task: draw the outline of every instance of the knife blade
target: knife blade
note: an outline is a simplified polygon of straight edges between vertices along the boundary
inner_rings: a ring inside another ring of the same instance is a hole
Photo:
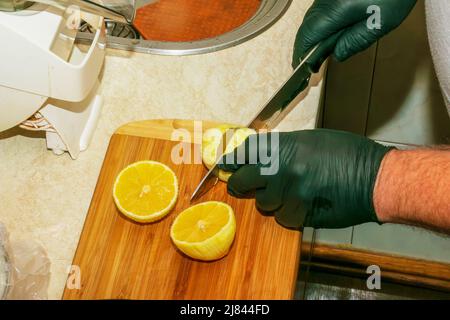
[[[307,63],[308,60],[320,46],[318,43],[304,58],[288,79],[262,108],[256,116],[250,122],[247,127],[255,130],[268,129],[273,129],[284,116],[290,103],[303,91],[307,88],[312,74],[310,68]],[[214,165],[202,179],[192,195],[190,201],[194,201],[213,187],[218,181],[218,174],[219,170],[218,165],[223,155],[223,150],[226,148],[219,148],[217,154],[217,159]]]
[[[302,92],[308,87],[312,72],[307,64],[308,60],[315,52],[319,48],[319,44],[311,50],[301,62],[288,79],[272,97],[261,109],[251,122],[246,127],[257,130],[268,129],[272,129],[278,125],[280,121],[284,116],[290,103]]]

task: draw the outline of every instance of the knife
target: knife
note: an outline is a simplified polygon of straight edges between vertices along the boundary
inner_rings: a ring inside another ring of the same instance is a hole
[[[343,31],[341,31],[315,46],[307,53],[305,57],[301,59],[301,62],[288,79],[272,97],[261,109],[259,112],[246,127],[256,130],[271,129],[275,127],[285,115],[289,111],[288,107],[295,98],[308,87],[310,79],[312,74],[318,71],[325,60],[333,51],[338,39]],[[219,148],[217,154],[217,158],[216,162],[199,183],[192,195],[190,201],[194,201],[211,189],[218,181],[218,176],[219,170],[218,165],[222,158],[224,148]],[[309,63],[311,61],[318,61],[318,64],[314,66]],[[322,57],[319,59],[313,59],[318,57]],[[223,136],[227,136],[225,133]]]

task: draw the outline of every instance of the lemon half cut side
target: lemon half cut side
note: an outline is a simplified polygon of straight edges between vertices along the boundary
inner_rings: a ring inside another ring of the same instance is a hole
[[[149,160],[147,161],[140,161],[129,165],[120,172],[115,181],[113,189],[113,195],[115,203],[120,212],[132,220],[143,223],[153,222],[161,219],[168,214],[175,204],[178,196],[178,182],[175,173],[166,165],[159,162]]]

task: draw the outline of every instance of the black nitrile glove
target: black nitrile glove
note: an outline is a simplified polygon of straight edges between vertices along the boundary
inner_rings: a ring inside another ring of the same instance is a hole
[[[255,194],[257,208],[264,213],[274,214],[278,222],[286,227],[297,228],[303,226],[319,228],[342,228],[368,222],[378,222],[373,203],[373,189],[382,159],[390,149],[364,137],[345,132],[321,129],[296,132],[260,134],[251,136],[232,153],[224,156],[220,169],[234,172],[228,182],[228,192],[235,197],[246,197]]]
[[[417,0],[315,0],[313,4],[306,14],[303,22],[297,34],[294,49],[293,60],[292,64],[294,68],[299,64],[300,58],[304,57],[307,51],[323,40],[324,40],[341,31],[343,32],[339,37],[334,50],[334,55],[337,60],[343,61],[355,54],[368,48],[380,38],[399,26],[412,10]],[[380,9],[381,23],[381,28],[369,28],[367,23],[373,12],[367,9],[372,6],[376,6]],[[327,57],[319,57],[323,60]]]

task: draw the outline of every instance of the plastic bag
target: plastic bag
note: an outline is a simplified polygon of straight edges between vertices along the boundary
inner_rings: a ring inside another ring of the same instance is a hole
[[[17,299],[30,300],[47,299],[47,294],[50,277],[50,262],[43,247],[32,241],[22,241],[10,242],[5,228],[0,222],[0,299]]]
[[[9,258],[7,254],[8,250],[8,238],[6,230],[2,224],[0,224],[0,299],[6,299],[10,286],[10,273],[11,275],[10,269]]]

